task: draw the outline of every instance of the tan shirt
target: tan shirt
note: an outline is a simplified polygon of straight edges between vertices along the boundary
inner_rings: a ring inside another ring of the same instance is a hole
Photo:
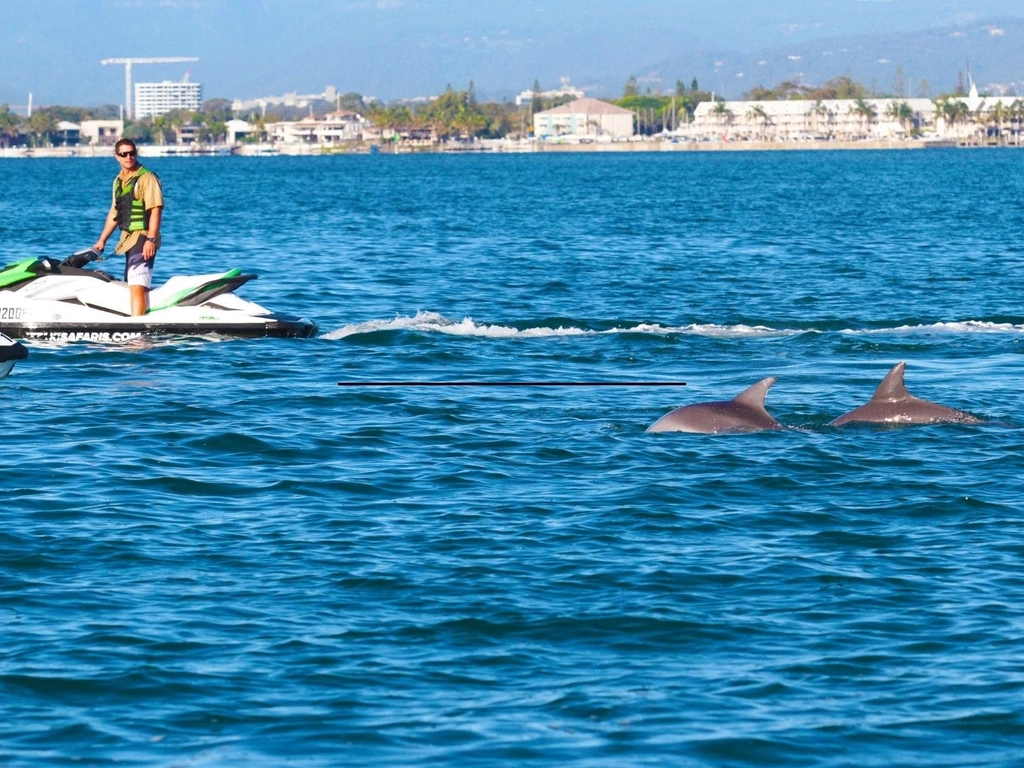
[[[144,209],[148,211],[154,208],[163,207],[164,203],[160,181],[154,172],[150,171],[138,178],[134,190],[134,198],[144,201]],[[115,250],[115,254],[125,254],[138,242],[139,238],[147,234],[144,230],[132,232],[121,231],[119,240]],[[109,215],[111,219],[117,220],[116,200],[117,178],[113,181],[112,204]],[[159,236],[155,245],[160,246]],[[125,181],[121,181],[123,186]]]

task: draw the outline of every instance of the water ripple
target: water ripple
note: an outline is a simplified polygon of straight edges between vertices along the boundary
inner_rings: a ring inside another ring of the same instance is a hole
[[[160,160],[161,179],[176,197],[158,270],[208,272],[216,263],[260,272],[245,297],[314,319],[329,332],[313,340],[165,340],[158,343],[37,345],[0,388],[6,437],[0,444],[5,521],[0,537],[1,690],[8,727],[0,737],[0,762],[10,766],[124,763],[137,766],[394,764],[399,765],[1018,765],[1024,720],[1021,589],[1022,363],[1018,236],[1021,213],[1007,202],[1024,185],[1013,153],[758,153],[675,156],[390,157]],[[730,398],[764,376],[777,376],[766,405],[789,431],[733,436],[646,435],[646,426],[680,404]],[[110,170],[104,162],[22,163],[0,177],[0,197],[13,199],[61,174],[68,252],[92,240]],[[982,425],[834,429],[829,421],[868,400],[887,370],[903,359],[913,394],[985,417]],[[687,381],[687,387],[524,389],[347,388],[339,381]],[[50,204],[0,209],[0,231],[54,235]],[[938,176],[929,196],[905,193]],[[23,253],[9,237],[7,262]]]

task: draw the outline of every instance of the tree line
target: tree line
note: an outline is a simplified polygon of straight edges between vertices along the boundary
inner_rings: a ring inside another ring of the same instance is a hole
[[[61,122],[80,123],[87,120],[117,120],[120,115],[120,106],[106,105],[98,107],[51,106],[35,108],[28,117],[13,112],[7,104],[0,104],[0,148],[20,144],[36,147],[60,145],[65,140],[59,128]],[[231,102],[223,98],[205,101],[199,111],[175,110],[160,116],[125,122],[122,136],[144,143],[167,143],[175,140],[185,126],[195,126],[201,141],[222,141],[226,134],[226,121],[231,119]]]
[[[87,119],[102,119],[117,118],[118,107],[101,107],[93,109],[78,107],[56,106],[39,108],[33,111],[31,117],[24,117],[12,111],[7,103],[2,103],[0,107],[0,147],[6,148],[13,145],[23,143],[33,146],[52,146],[59,138],[58,124],[62,121],[77,123]]]
[[[572,100],[570,96],[545,100],[540,84],[535,80],[532,101],[519,107],[508,101],[479,101],[472,80],[465,90],[456,90],[449,84],[440,96],[425,102],[368,102],[358,93],[348,93],[331,102],[317,102],[312,105],[311,114],[321,116],[340,107],[360,114],[393,137],[422,135],[440,139],[528,137],[532,132],[534,114]],[[653,93],[649,87],[642,91],[636,77],[629,77],[619,98],[608,101],[635,113],[639,134],[654,134],[675,129],[692,120],[699,103],[716,101],[716,112],[727,119],[723,98],[701,88],[695,77],[688,84],[678,79],[672,92]],[[226,138],[226,124],[233,116],[230,100],[220,98],[206,100],[198,111],[177,110],[155,117],[126,121],[123,135],[142,143],[176,143],[186,127],[201,142],[220,142]],[[18,115],[5,104],[0,104],[0,147],[21,143],[36,146],[54,145],[62,141],[58,123],[64,121],[79,123],[88,119],[116,119],[120,108],[110,105],[94,108],[55,106],[37,108],[29,118]],[[876,117],[866,99],[883,95],[847,76],[839,76],[815,87],[788,80],[770,88],[756,85],[742,96],[746,101],[811,100],[819,103],[834,99],[854,99],[867,122]],[[237,115],[254,125],[251,140],[263,140],[269,123],[306,116],[299,108],[281,108],[277,111]],[[962,75],[955,90],[934,100],[939,110],[951,123],[968,121],[970,111],[960,97],[965,93]],[[998,107],[997,123],[1020,121],[1024,103],[1019,108]],[[911,119],[907,107],[888,116],[901,122]],[[899,68],[892,88],[899,93],[906,88]],[[918,90],[927,90],[926,80]]]

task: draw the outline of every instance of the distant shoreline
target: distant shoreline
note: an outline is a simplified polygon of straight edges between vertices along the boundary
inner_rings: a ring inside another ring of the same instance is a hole
[[[795,151],[866,150],[914,150],[928,148],[924,142],[892,140],[870,140],[862,141],[774,142],[770,141],[732,141],[674,142],[670,141],[648,142],[627,142],[608,144],[556,144],[540,143],[536,152],[620,152],[624,151],[691,152]]]
[[[234,156],[257,157],[299,156],[328,156],[377,153],[383,155],[436,154],[534,154],[557,153],[690,152],[805,151],[870,150],[916,150],[932,148],[1017,148],[1013,145],[979,145],[959,144],[951,141],[933,142],[892,139],[852,141],[812,141],[790,142],[768,141],[676,141],[659,140],[604,143],[564,143],[540,141],[525,143],[476,142],[471,144],[427,145],[376,145],[365,142],[330,146],[287,146],[271,152],[246,152],[244,146],[233,148],[218,146],[190,150],[177,145],[164,146],[140,145],[140,154],[143,158]],[[0,159],[91,158],[112,156],[112,147],[85,147],[16,148],[0,149]]]

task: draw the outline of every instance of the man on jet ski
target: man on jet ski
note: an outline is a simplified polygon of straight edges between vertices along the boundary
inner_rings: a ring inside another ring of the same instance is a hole
[[[101,235],[93,247],[97,252],[102,252],[110,235],[119,227],[122,231],[114,253],[126,255],[125,279],[129,287],[132,316],[143,315],[148,309],[148,293],[152,283],[153,268],[156,252],[160,244],[160,228],[163,204],[162,189],[158,177],[139,163],[137,146],[131,139],[120,139],[115,146],[115,154],[121,169],[113,184],[113,202]]]

